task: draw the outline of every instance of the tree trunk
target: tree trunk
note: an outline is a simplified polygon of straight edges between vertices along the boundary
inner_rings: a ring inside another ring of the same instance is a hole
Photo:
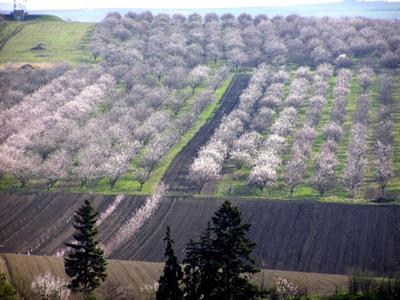
[[[204,183],[200,185],[198,193],[200,195],[201,192],[205,184],[206,183]]]
[[[292,198],[294,190],[294,189],[293,185],[290,189],[290,198]]]
[[[81,191],[86,184],[87,182],[87,179],[81,179],[81,187],[80,185]]]
[[[26,180],[24,179],[20,179],[20,187],[21,189],[25,187],[26,183]]]

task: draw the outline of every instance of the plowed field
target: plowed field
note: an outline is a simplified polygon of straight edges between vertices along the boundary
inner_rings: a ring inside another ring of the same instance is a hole
[[[305,201],[272,201],[251,199],[231,201],[241,209],[245,221],[251,223],[250,238],[258,244],[254,253],[256,260],[264,262],[263,267],[270,269],[326,273],[346,273],[350,269],[355,267],[381,274],[389,274],[399,269],[400,246],[400,205],[354,205]],[[1,252],[10,252],[52,255],[62,246],[64,241],[69,240],[73,232],[71,221],[73,213],[85,197],[91,197],[100,213],[106,209],[115,196],[85,196],[77,194],[46,193],[40,194],[14,194],[0,193],[0,236]],[[120,247],[110,254],[110,258],[150,261],[158,262],[163,260],[165,226],[170,224],[176,243],[176,252],[181,259],[184,255],[184,248],[190,238],[196,238],[223,200],[191,197],[172,197],[164,199],[152,218],[147,219],[139,231],[122,243]],[[144,198],[140,197],[126,196],[123,200],[99,227],[99,241],[105,243],[117,230],[144,202]]]

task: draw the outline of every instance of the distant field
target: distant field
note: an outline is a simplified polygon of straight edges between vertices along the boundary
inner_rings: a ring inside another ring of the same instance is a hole
[[[106,281],[97,291],[98,300],[107,298],[107,289],[120,286],[128,288],[130,294],[136,299],[148,299],[149,293],[143,290],[145,284],[151,284],[158,279],[163,266],[161,263],[156,263],[133,261],[108,260],[108,276]],[[49,271],[53,274],[62,277],[67,278],[64,272],[62,259],[58,257],[38,256],[30,256],[11,254],[2,254],[0,257],[0,271],[7,271],[12,283],[18,290],[22,294],[29,297],[31,283],[35,277]],[[273,286],[279,276],[296,283],[302,288],[307,288],[309,295],[327,295],[331,294],[336,290],[346,290],[348,283],[348,278],[344,275],[340,275],[294,272],[271,270],[266,270],[254,277],[254,282],[259,285],[262,281],[262,275],[264,276],[264,282],[266,286]]]
[[[90,36],[94,23],[67,22],[53,21],[42,21],[38,22],[37,21],[21,22],[5,22],[0,25],[0,63],[25,62],[58,62],[65,61],[74,63],[81,62],[93,62],[94,60],[90,57],[89,48]],[[30,50],[38,46],[43,46],[42,50]]]

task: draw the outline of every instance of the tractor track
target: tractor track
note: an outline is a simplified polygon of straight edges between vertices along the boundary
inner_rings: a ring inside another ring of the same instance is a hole
[[[0,52],[9,40],[20,32],[21,32],[25,25],[17,25],[15,29],[10,33],[4,36],[0,41]]]
[[[218,127],[223,117],[228,114],[237,106],[242,90],[246,88],[250,79],[251,74],[236,74],[222,98],[219,106],[211,118],[200,129],[185,147],[178,153],[165,173],[162,179],[164,183],[168,184],[170,193],[173,194],[178,193],[192,194],[196,192],[197,188],[189,178],[189,168],[201,147],[205,145]]]

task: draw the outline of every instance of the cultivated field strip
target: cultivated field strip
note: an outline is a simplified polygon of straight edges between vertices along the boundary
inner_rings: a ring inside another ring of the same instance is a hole
[[[189,178],[198,185],[199,193],[202,190],[205,184],[218,179],[222,170],[222,166],[229,154],[231,148],[234,142],[245,130],[246,125],[249,121],[250,115],[260,100],[263,95],[265,88],[269,87],[272,83],[270,79],[271,73],[267,65],[262,65],[255,72],[249,82],[249,84],[240,96],[240,100],[236,108],[224,118],[223,122],[216,128],[214,133],[210,135],[207,144],[202,147],[190,167],[190,171]],[[277,89],[282,93],[282,86]]]
[[[237,105],[241,91],[246,87],[250,77],[248,74],[237,74],[224,95],[218,108],[211,119],[202,127],[185,147],[174,159],[170,166],[164,175],[162,181],[168,185],[171,193],[179,192],[188,193],[192,193],[198,189],[189,178],[189,168],[194,158],[195,153],[206,144],[209,138],[214,132],[221,122],[224,116],[230,113],[234,108]]]
[[[150,288],[158,280],[163,267],[162,263],[116,260],[108,260],[108,275],[106,281],[95,292],[97,299],[109,299],[112,295],[112,289],[116,287],[126,288],[129,296],[139,300],[147,300],[152,292]],[[27,256],[12,254],[2,254],[0,257],[0,271],[5,271],[8,267],[11,282],[18,290],[29,294],[31,282],[34,280],[35,276],[42,275],[45,271],[49,271],[54,275],[66,279],[62,259],[55,257],[33,256]],[[272,287],[279,277],[287,279],[291,282],[295,282],[301,289],[307,288],[309,295],[329,295],[336,291],[346,290],[348,283],[348,277],[344,275],[324,274],[295,272],[275,270],[264,270],[263,272],[255,275],[252,279],[255,284],[259,285],[263,279],[267,287]]]
[[[400,254],[399,207],[395,205],[353,205],[307,201],[271,201],[262,199],[230,200],[241,209],[245,221],[251,224],[249,238],[255,241],[257,246],[253,254],[257,261],[264,261],[264,268],[298,271],[329,273],[345,273],[351,268],[355,267],[381,274],[388,274],[396,268],[396,261]],[[121,235],[121,231],[133,216],[137,217],[139,212],[145,209],[146,198],[136,196],[126,196],[100,225],[98,239],[101,244],[106,245],[116,237],[121,238],[116,247],[112,249],[109,258],[151,261],[163,261],[165,227],[169,224],[174,235],[176,252],[180,259],[184,258],[186,245],[191,238],[197,238],[224,199],[219,198],[177,197],[165,197],[149,217],[145,219],[144,226],[133,226],[127,235]],[[0,193],[0,236],[1,252],[10,252],[37,255],[54,255],[66,241],[70,241],[74,231],[71,224],[72,210],[80,205],[85,197],[90,197],[100,214],[106,212],[115,200],[117,196],[91,196],[79,194],[53,193],[22,194]]]

